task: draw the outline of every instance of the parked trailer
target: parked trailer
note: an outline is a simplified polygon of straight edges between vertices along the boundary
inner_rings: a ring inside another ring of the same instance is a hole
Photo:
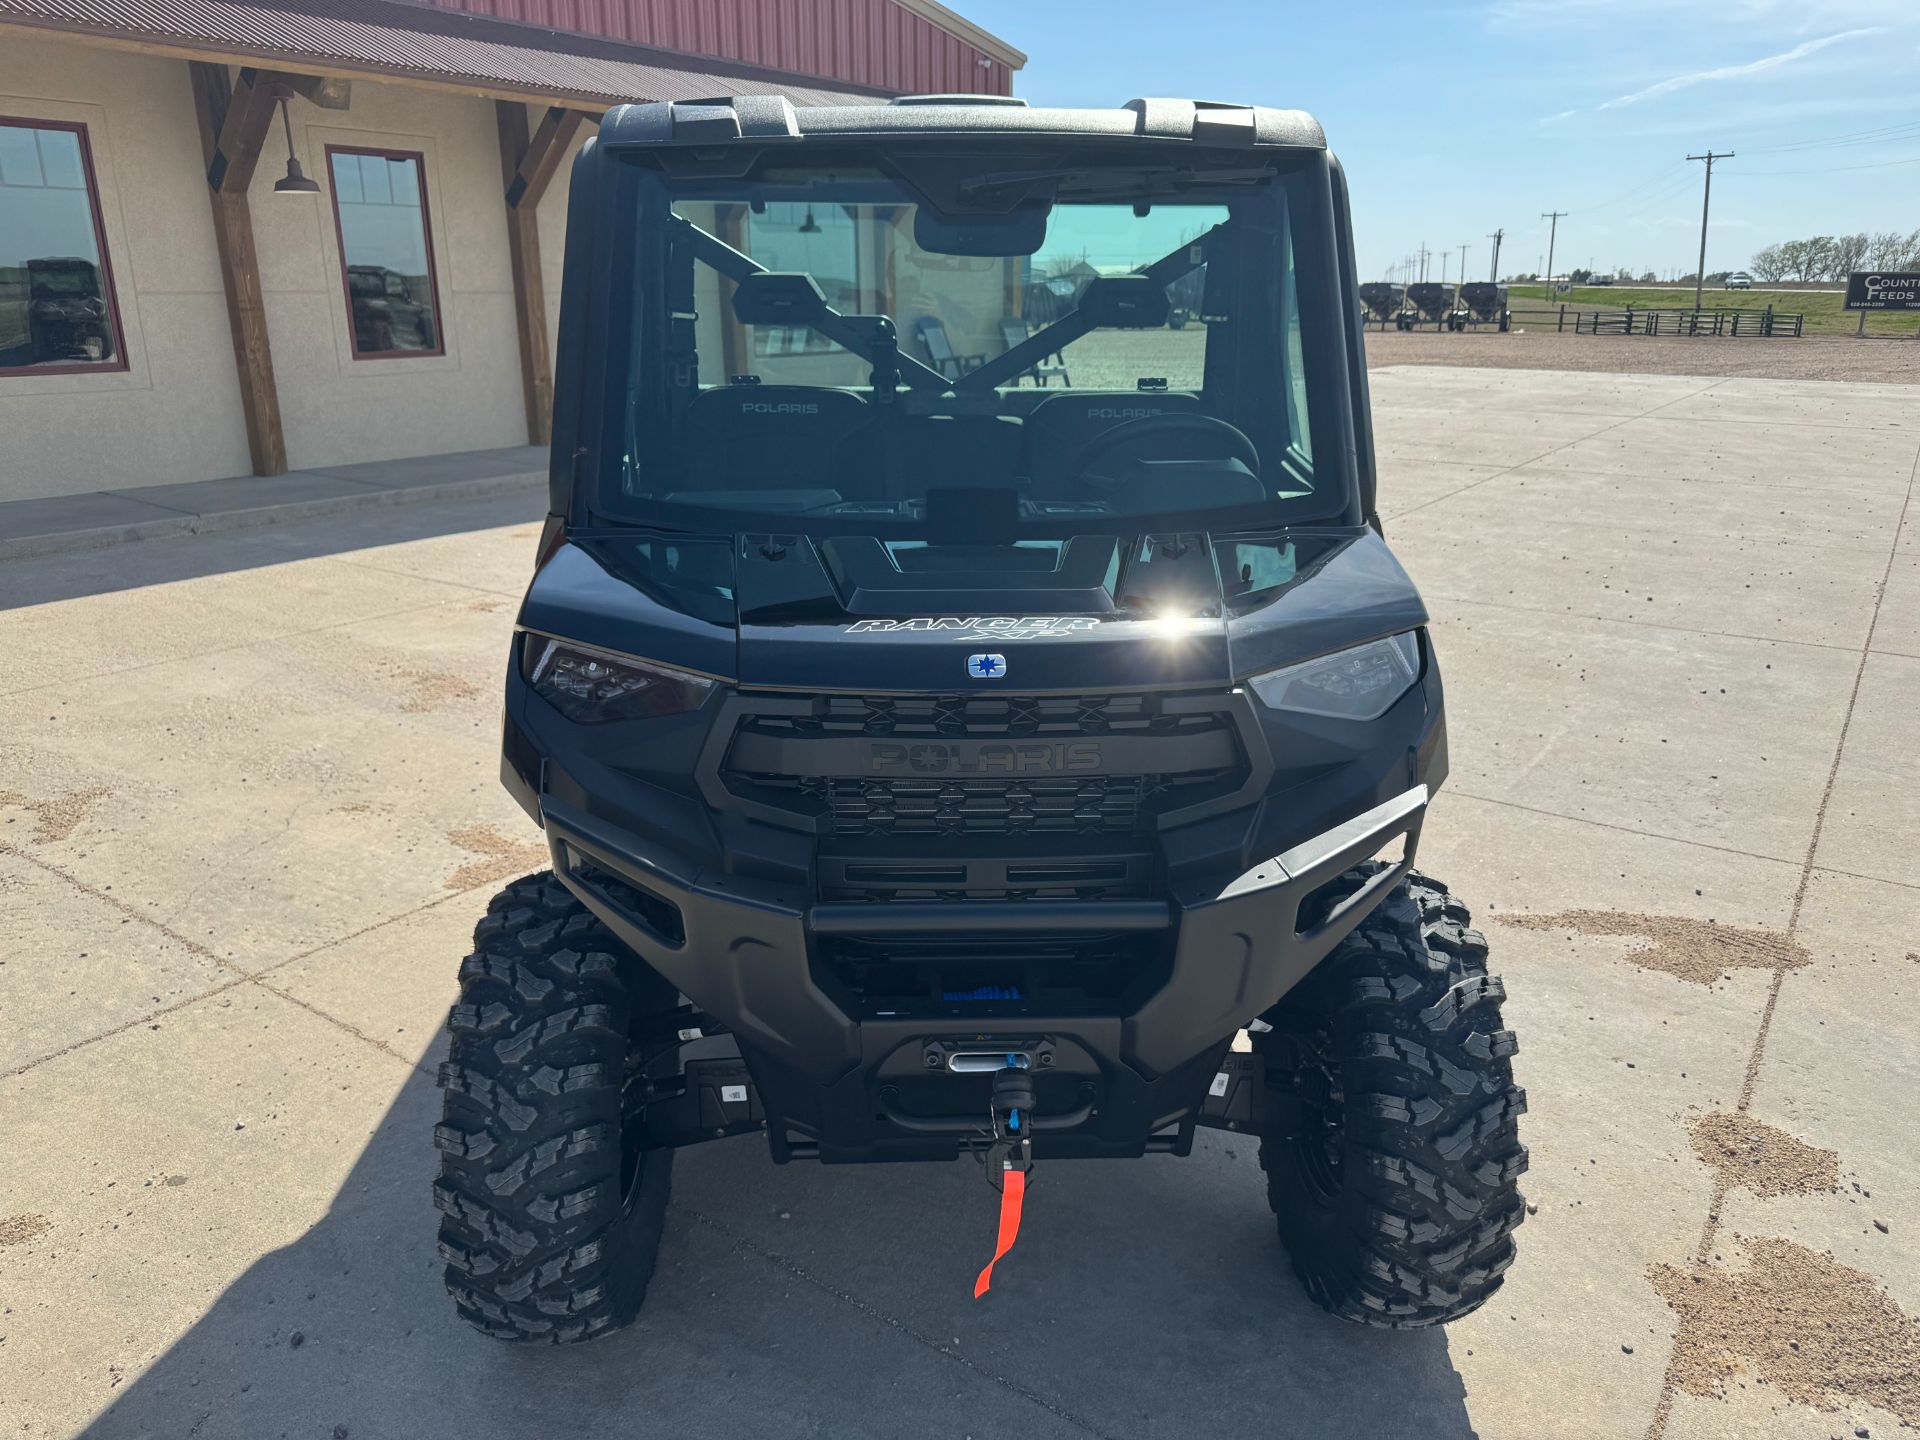
[[[1407,329],[1410,323],[1405,313],[1406,301],[1405,287],[1387,282],[1369,282],[1359,286],[1359,295],[1365,310],[1364,319],[1385,325],[1398,322],[1399,328]]]
[[[1489,282],[1470,282],[1460,287],[1459,300],[1470,325],[1494,324],[1502,333],[1510,329],[1507,287]]]
[[[1464,328],[1465,321],[1463,313],[1456,308],[1456,287],[1437,283],[1428,282],[1408,286],[1407,294],[1421,321],[1429,321],[1447,329],[1456,330]]]

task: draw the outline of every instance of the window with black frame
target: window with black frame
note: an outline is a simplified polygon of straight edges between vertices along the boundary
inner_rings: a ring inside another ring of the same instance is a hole
[[[126,364],[85,126],[73,123],[0,117],[0,375],[124,369]]]
[[[1326,265],[1325,175],[1307,161],[1269,167],[1170,156],[1010,173],[1053,189],[1047,204],[936,208],[906,179],[872,163],[774,158],[749,177],[644,177],[634,254],[640,281],[612,313],[616,352],[634,368],[608,375],[620,467],[603,511],[735,524],[745,515],[941,528],[970,493],[1014,524],[1056,527],[1135,517],[1206,526],[1294,523],[1342,511],[1348,476],[1315,440],[1318,426],[1340,421],[1326,385],[1341,373],[1333,308],[1298,278]],[[1002,165],[974,176],[924,173],[970,195],[1010,174]]]

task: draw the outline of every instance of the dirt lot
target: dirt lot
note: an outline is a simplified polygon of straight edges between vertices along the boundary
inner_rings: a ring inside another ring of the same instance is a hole
[[[1532,1159],[1519,1258],[1495,1301],[1446,1330],[1380,1332],[1339,1324],[1304,1299],[1276,1242],[1253,1143],[1205,1131],[1191,1157],[1043,1165],[1018,1246],[981,1303],[969,1289],[992,1244],[993,1196],[972,1166],[777,1167],[750,1136],[677,1155],[666,1242],[642,1319],[623,1334],[565,1353],[504,1348],[459,1325],[441,1288],[430,1187],[442,1027],[474,921],[501,880],[542,864],[540,834],[498,787],[499,679],[537,538],[535,495],[387,510],[0,565],[0,1367],[0,1434],[20,1440],[521,1440],[1272,1436],[1341,1440],[1807,1440],[1920,1428],[1920,1161],[1912,1125],[1920,1078],[1920,753],[1920,520],[1915,392],[1897,386],[1398,366],[1373,373],[1385,532],[1424,592],[1446,677],[1451,774],[1424,826],[1418,859],[1471,903],[1506,984]],[[1432,355],[1473,353],[1474,339],[1417,336]]]
[[[1842,380],[1920,385],[1920,340],[1864,340],[1828,337],[1766,340],[1590,335],[1530,331],[1501,334],[1489,331],[1454,334],[1432,331],[1403,332],[1370,328],[1366,337],[1368,366],[1432,365],[1568,371],[1767,378],[1789,380]]]

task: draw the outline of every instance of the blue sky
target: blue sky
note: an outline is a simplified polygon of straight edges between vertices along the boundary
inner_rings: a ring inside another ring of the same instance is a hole
[[[1463,241],[1471,279],[1487,274],[1492,230],[1506,229],[1501,271],[1538,269],[1547,249],[1546,210],[1565,210],[1555,265],[1691,272],[1698,248],[1702,166],[1683,157],[1709,149],[1737,154],[1715,165],[1708,269],[1741,268],[1760,245],[1810,234],[1920,228],[1920,0],[1486,0],[1462,4],[1200,0],[1178,5],[1131,0],[950,0],[962,13],[1029,53],[1014,88],[1035,103],[1115,104],[1142,93],[1258,102],[1309,109],[1323,122],[1353,184],[1361,270],[1375,277],[1424,243],[1456,275]]]

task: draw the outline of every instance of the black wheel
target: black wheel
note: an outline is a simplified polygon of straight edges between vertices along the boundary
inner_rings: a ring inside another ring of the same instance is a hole
[[[1510,1072],[1516,1041],[1500,1022],[1501,981],[1486,974],[1487,947],[1464,908],[1440,882],[1412,873],[1301,985],[1263,1018],[1273,1029],[1253,1037],[1285,1128],[1263,1137],[1260,1156],[1281,1238],[1311,1298],[1340,1318],[1387,1328],[1442,1324],[1477,1309],[1497,1288],[1515,1253],[1511,1236],[1525,1212],[1516,1184],[1528,1161],[1515,1124],[1526,1103]]]
[[[620,943],[548,872],[517,880],[493,898],[461,970],[461,997],[450,1013],[451,1055],[438,1072],[446,1103],[434,1137],[443,1159],[434,1189],[446,1283],[462,1318],[496,1338],[561,1343],[591,1339],[633,1319],[653,1271],[669,1194],[672,1151],[642,1149],[638,1143],[640,1107],[625,1102],[651,1071],[677,1060],[676,1046],[648,1055],[633,1040],[639,1018],[677,1002],[672,988]]]

